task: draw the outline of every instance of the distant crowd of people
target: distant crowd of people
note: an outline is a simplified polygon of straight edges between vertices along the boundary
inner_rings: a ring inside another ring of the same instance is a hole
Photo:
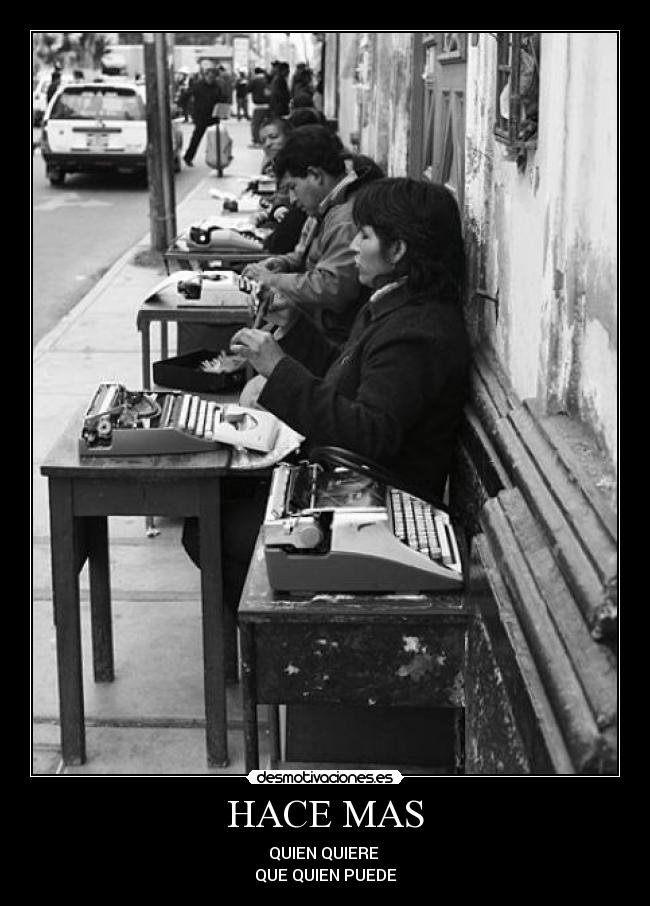
[[[244,119],[251,122],[251,140],[254,145],[261,145],[260,126],[263,120],[269,117],[286,117],[299,109],[308,108],[322,111],[322,81],[305,62],[298,63],[289,82],[290,67],[287,62],[275,60],[268,71],[261,67],[255,67],[252,76],[241,70],[237,75],[223,65],[207,68],[192,75],[187,68],[181,68],[177,74],[174,96],[175,104],[186,122],[193,121],[195,129],[185,156],[186,163],[191,166],[197,148],[206,129],[216,121],[215,104],[226,104],[238,120]]]

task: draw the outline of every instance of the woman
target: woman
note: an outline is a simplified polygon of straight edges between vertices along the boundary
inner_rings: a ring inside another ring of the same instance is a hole
[[[464,268],[464,255],[459,212],[454,198],[445,187],[407,178],[383,178],[370,183],[356,194],[352,214],[359,229],[353,241],[360,281],[374,292],[359,312],[347,342],[337,350],[310,321],[283,298],[274,299],[266,315],[280,329],[273,332],[244,328],[231,339],[231,351],[246,358],[266,380],[258,403],[305,436],[309,446],[336,445],[378,463],[418,487],[432,500],[442,497],[453,454],[456,434],[465,398],[469,350],[461,309]]]
[[[267,117],[260,123],[259,132],[259,137],[264,153],[261,169],[262,174],[267,176],[274,177],[274,173],[273,162],[277,153],[284,143],[286,133],[290,127],[286,119],[282,117]]]
[[[443,497],[466,393],[469,347],[461,311],[464,271],[464,254],[459,213],[454,197],[442,186],[406,178],[382,178],[369,183],[356,193],[352,213],[358,229],[353,241],[360,282],[374,291],[359,312],[344,347],[335,347],[305,315],[276,295],[266,316],[278,328],[273,332],[244,327],[231,339],[231,351],[246,358],[266,380],[258,403],[305,436],[304,452],[320,444],[343,447],[390,470],[396,486],[418,487],[423,497],[433,500]],[[237,479],[232,479],[231,497],[224,500],[223,518],[228,527],[224,557],[224,597],[232,620],[267,501],[263,484],[250,488],[247,499],[237,499]],[[182,541],[193,560],[199,565],[195,532],[188,524]]]
[[[271,254],[281,254],[293,251],[299,239],[307,215],[290,199],[288,190],[280,189],[269,198],[261,201],[262,209],[255,217],[254,222],[256,226],[271,229],[263,244],[263,249]],[[261,173],[266,176],[275,177],[274,160],[292,127],[287,119],[280,117],[268,117],[261,122],[259,129],[259,137],[264,150],[264,155]]]

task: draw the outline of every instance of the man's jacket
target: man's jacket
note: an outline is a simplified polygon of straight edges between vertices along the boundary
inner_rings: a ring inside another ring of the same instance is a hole
[[[362,184],[363,180],[352,172],[343,178],[321,204],[317,217],[307,219],[299,245],[291,252],[277,257],[286,262],[289,273],[277,275],[274,287],[314,320],[327,337],[339,343],[346,339],[357,311],[369,294],[359,282],[354,252],[349,248],[357,229],[352,218],[352,191]]]

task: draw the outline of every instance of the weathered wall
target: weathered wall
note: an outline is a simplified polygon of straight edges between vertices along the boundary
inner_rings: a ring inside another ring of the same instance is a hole
[[[361,103],[363,99],[363,89],[360,84],[357,77],[359,62],[359,49],[360,33],[341,33],[339,47],[339,109],[338,114],[339,134],[346,147],[351,147],[352,139],[359,134]]]
[[[617,85],[618,47],[615,33],[543,33],[541,45],[540,129],[537,149],[529,152],[526,167],[522,172],[494,136],[496,40],[484,31],[477,42],[468,46],[465,187],[465,226],[469,265],[468,287],[498,298],[497,304],[469,294],[467,313],[475,338],[488,336],[520,398],[536,397],[550,412],[565,412],[583,422],[594,434],[615,465],[617,456]],[[358,134],[360,151],[373,157],[392,176],[406,173],[411,117],[422,113],[411,109],[413,33],[340,33],[339,54],[339,132],[346,145]]]
[[[413,33],[402,32],[398,33],[372,32],[368,33],[341,33],[339,57],[339,133],[344,143],[350,145],[351,135],[359,135],[359,151],[370,156],[390,175],[405,175],[410,125],[410,102],[412,71],[412,51]]]
[[[542,35],[539,142],[522,173],[493,136],[496,42],[484,32],[477,47],[469,47],[467,84],[466,181],[466,227],[471,270],[470,285],[499,296],[498,309],[472,298],[469,305],[483,310],[474,321],[477,330],[487,332],[520,398],[536,397],[552,411],[567,411],[591,428],[615,463],[617,442],[617,112],[617,39],[615,34],[546,33]]]

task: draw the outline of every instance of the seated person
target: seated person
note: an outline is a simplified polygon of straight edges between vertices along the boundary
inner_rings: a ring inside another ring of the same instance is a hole
[[[306,437],[304,453],[319,445],[339,446],[378,463],[409,485],[417,485],[429,499],[442,499],[467,391],[470,352],[461,309],[465,264],[459,211],[453,195],[442,186],[406,178],[386,178],[369,183],[355,195],[352,209],[356,232],[350,245],[360,281],[373,293],[358,313],[348,341],[341,349],[328,340],[310,318],[283,297],[274,297],[266,315],[276,330],[241,328],[231,340],[231,351],[246,358],[266,380],[258,402]],[[237,479],[231,481],[233,497],[223,500],[224,538],[236,538],[236,542],[224,541],[224,591],[227,608],[236,608],[267,500],[258,485],[240,506],[235,499]],[[182,543],[195,563],[199,564],[195,520],[187,520]]]
[[[307,214],[290,200],[288,189],[281,188],[268,198],[262,198],[260,202],[261,209],[254,219],[255,226],[271,229],[263,244],[264,250],[271,254],[280,254],[292,251],[298,242]],[[262,174],[275,178],[274,161],[277,153],[284,143],[286,136],[292,127],[286,118],[278,117],[267,117],[260,123],[259,136],[265,153],[262,165]]]
[[[442,499],[465,395],[469,352],[461,308],[464,260],[459,211],[453,195],[442,186],[406,178],[384,178],[369,184],[354,197],[353,216],[358,228],[352,244],[360,281],[374,292],[358,314],[348,341],[341,349],[327,340],[310,319],[283,297],[274,297],[267,311],[267,320],[281,327],[275,334],[266,330],[243,328],[231,339],[231,351],[246,358],[266,380],[258,402],[308,439],[308,445],[335,445],[375,461],[394,473],[407,475],[433,499]]]
[[[261,121],[260,128],[260,142],[263,148],[264,154],[261,167],[261,173],[266,176],[275,177],[273,165],[277,153],[282,146],[287,133],[292,128],[288,123],[287,118],[270,116]]]
[[[308,217],[300,241],[292,252],[273,256],[246,267],[243,273],[266,288],[278,293],[293,306],[310,316],[328,338],[340,344],[346,339],[356,312],[367,296],[359,282],[350,244],[356,230],[352,218],[352,204],[355,191],[377,174],[368,170],[359,175],[352,168],[348,171],[345,159],[350,157],[338,137],[325,126],[301,126],[290,132],[275,157],[275,172],[281,187],[288,189]]]
[[[322,125],[327,126],[327,120],[323,112],[313,107],[298,107],[291,112],[286,118],[289,125],[295,128],[305,125]]]

